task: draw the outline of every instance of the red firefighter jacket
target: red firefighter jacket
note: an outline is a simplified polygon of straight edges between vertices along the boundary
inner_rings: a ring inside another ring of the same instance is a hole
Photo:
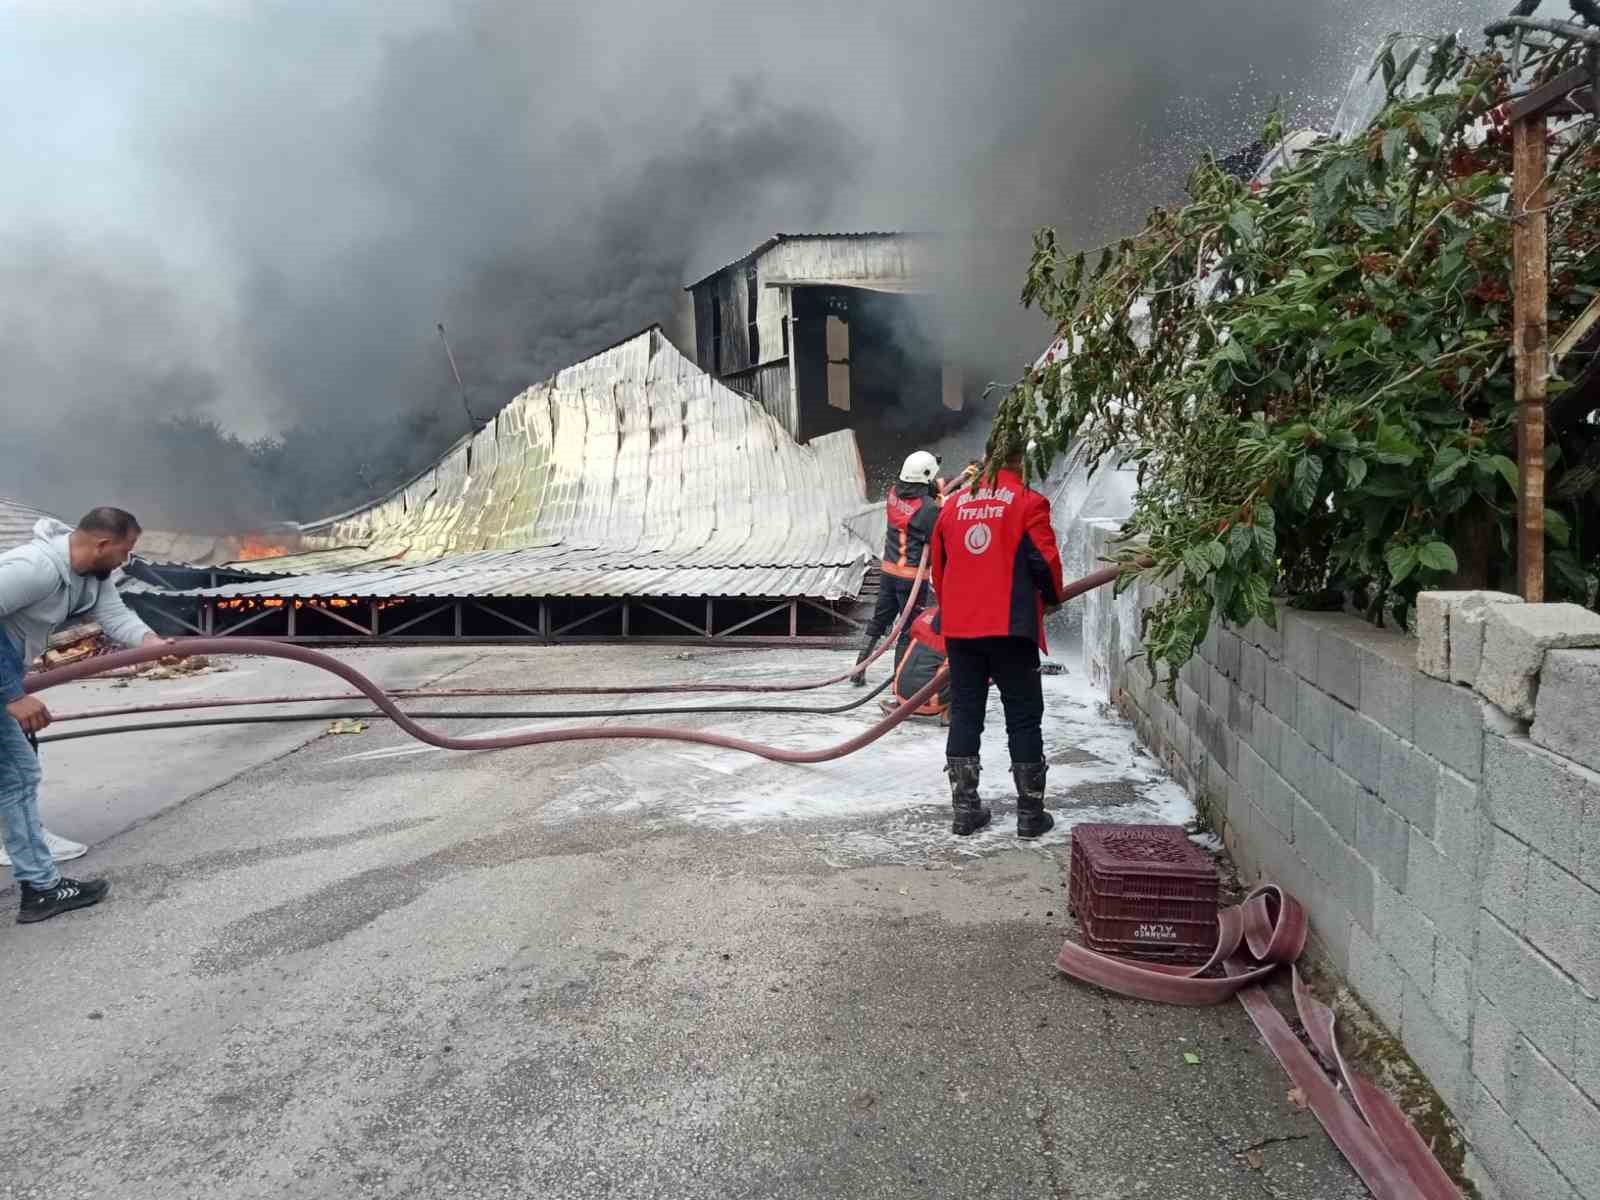
[[[885,500],[887,527],[882,572],[905,580],[914,578],[923,560],[926,546],[939,512],[939,502],[929,485],[900,482],[890,487]]]
[[[1028,488],[1018,473],[1003,469],[994,480],[982,479],[945,501],[930,541],[932,583],[939,600],[938,631],[947,637],[966,638],[1008,636],[1029,638],[1044,649],[1043,608],[1059,603],[1064,587],[1061,562],[1051,524],[1049,503],[1043,495]]]

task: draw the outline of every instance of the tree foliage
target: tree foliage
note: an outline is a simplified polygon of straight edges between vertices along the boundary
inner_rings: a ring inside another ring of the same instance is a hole
[[[1193,170],[1182,207],[1155,209],[1142,232],[1095,256],[1064,253],[1051,229],[1040,230],[1022,298],[1058,323],[1058,347],[1007,394],[990,445],[1036,444],[1031,469],[1043,473],[1071,444],[1093,466],[1137,462],[1140,490],[1118,550],[1125,586],[1139,575],[1161,582],[1165,595],[1145,613],[1145,650],[1152,662],[1183,663],[1216,619],[1275,622],[1274,594],[1313,604],[1356,595],[1372,620],[1407,619],[1419,588],[1491,584],[1511,576],[1517,487],[1511,301],[1510,132],[1488,116],[1513,90],[1569,66],[1576,52],[1562,44],[1534,47],[1515,69],[1497,50],[1470,51],[1450,36],[1433,43],[1395,35],[1378,56],[1388,99],[1367,130],[1343,141],[1322,139],[1261,185],[1235,178],[1208,155]],[[1600,154],[1591,120],[1551,138],[1550,327],[1558,335],[1600,290]],[[1587,424],[1571,439],[1552,438],[1548,495],[1549,565],[1551,594],[1592,603],[1595,564],[1580,553],[1577,531],[1594,495],[1576,496],[1579,462],[1563,463],[1563,448],[1584,449]],[[1263,139],[1270,147],[1282,138],[1281,120],[1273,115]]]

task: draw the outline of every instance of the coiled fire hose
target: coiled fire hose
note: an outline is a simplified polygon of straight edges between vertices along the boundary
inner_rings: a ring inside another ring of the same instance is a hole
[[[1058,954],[1057,968],[1071,977],[1129,997],[1184,1006],[1213,1005],[1236,997],[1318,1120],[1377,1200],[1460,1200],[1460,1193],[1395,1101],[1347,1063],[1337,1043],[1334,1012],[1310,993],[1295,965],[1307,942],[1308,924],[1302,904],[1278,886],[1267,883],[1251,892],[1242,904],[1218,912],[1218,945],[1207,963],[1197,968],[1127,961],[1100,954],[1068,939]],[[1295,1009],[1312,1049],[1303,1044],[1261,985],[1286,964],[1290,968]]]
[[[795,751],[710,732],[653,726],[580,726],[557,730],[461,738],[432,731],[398,708],[391,696],[356,669],[327,654],[294,645],[265,640],[224,637],[184,639],[180,644],[184,654],[241,655],[279,658],[317,667],[345,680],[410,737],[442,749],[465,750],[504,749],[561,742],[595,740],[667,740],[732,749],[774,761],[799,764],[819,763],[839,759],[877,740],[912,716],[938,692],[947,679],[947,668],[942,668],[928,684],[863,733],[833,746],[809,751]],[[118,652],[27,677],[23,685],[29,693],[173,655],[171,646],[149,646]],[[867,665],[870,659],[831,679],[804,684],[760,685],[711,684],[669,685],[616,689],[622,693],[686,691],[791,691],[822,687],[844,681]],[[1108,567],[1067,585],[1061,598],[1062,602],[1116,580],[1121,568]],[[915,590],[879,654],[896,640],[915,603]],[[926,564],[916,580],[919,587],[926,570]]]

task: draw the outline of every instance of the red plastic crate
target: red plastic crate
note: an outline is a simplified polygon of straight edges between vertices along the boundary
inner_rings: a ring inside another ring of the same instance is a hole
[[[1218,877],[1210,856],[1189,841],[1181,826],[1163,825],[1079,824],[1073,828],[1069,902],[1082,927],[1085,945],[1094,950],[1114,955],[1177,963],[1204,963],[1217,943]]]

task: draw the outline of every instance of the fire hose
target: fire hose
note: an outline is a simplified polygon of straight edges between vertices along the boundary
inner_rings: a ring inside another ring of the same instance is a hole
[[[1337,1046],[1334,1012],[1311,994],[1294,964],[1307,942],[1308,922],[1300,902],[1274,884],[1252,890],[1241,905],[1218,912],[1219,942],[1207,964],[1197,968],[1125,961],[1100,954],[1068,940],[1059,953],[1056,966],[1065,974],[1125,996],[1157,1002],[1191,1006],[1213,1005],[1236,996],[1310,1109],[1377,1200],[1460,1200],[1460,1193],[1396,1103],[1368,1079],[1351,1069]],[[1317,1056],[1333,1070],[1343,1091],[1329,1078],[1322,1065],[1298,1038],[1261,985],[1284,964],[1290,967],[1297,1015]],[[1223,975],[1207,977],[1219,968]]]
[[[461,738],[429,730],[399,708],[388,694],[356,669],[329,655],[299,646],[266,640],[223,637],[185,639],[182,644],[184,654],[243,655],[278,658],[318,667],[346,681],[410,737],[442,749],[465,750],[503,749],[572,741],[603,740],[669,740],[735,750],[778,762],[809,764],[835,760],[873,743],[912,716],[942,688],[949,674],[944,667],[921,689],[861,734],[836,745],[809,751],[794,751],[715,733],[656,726],[580,726],[557,730]],[[30,693],[172,655],[170,646],[149,646],[118,652],[27,677],[23,686]],[[629,693],[669,691],[800,691],[843,681],[868,664],[864,663],[825,681],[796,685],[663,685],[625,689]],[[1065,587],[1061,602],[1113,581],[1121,571],[1109,566]],[[883,653],[903,628],[917,598],[915,589],[894,630],[877,653]],[[916,578],[919,587],[927,564]]]

